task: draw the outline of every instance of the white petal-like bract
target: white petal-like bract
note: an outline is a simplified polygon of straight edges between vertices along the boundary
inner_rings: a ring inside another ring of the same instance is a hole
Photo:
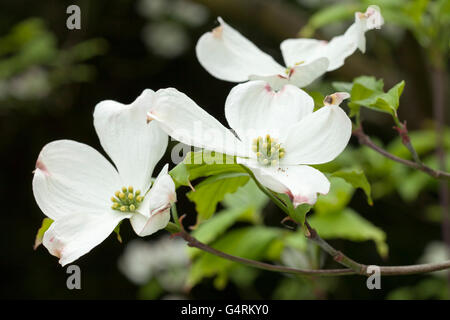
[[[229,125],[237,133],[241,140],[249,143],[252,139],[269,134],[275,137],[280,136],[289,126],[294,124],[313,112],[314,106],[314,101],[306,92],[292,85],[286,85],[278,91],[274,91],[265,81],[251,81],[246,83],[235,86],[230,92],[226,100],[225,107],[225,114]]]
[[[352,128],[351,120],[341,108],[335,105],[325,106],[306,117],[289,129],[290,131],[287,137],[284,141],[284,147],[286,150],[286,155],[282,163],[291,165],[300,164],[320,164],[328,162],[336,158],[344,149],[347,145],[351,136]]]
[[[166,164],[159,174],[138,210],[136,214],[131,217],[130,221],[135,232],[140,236],[147,236],[165,227],[170,219],[170,205],[176,201],[175,185],[172,179],[168,173],[168,164]]]
[[[330,183],[323,173],[316,169],[309,166],[303,165],[272,167],[262,167],[252,160],[248,160],[240,159],[239,161],[250,169],[261,184],[274,191],[280,193],[285,193],[290,197],[295,207],[302,204],[307,204],[314,205],[317,199],[317,194],[327,194],[329,191]]]
[[[226,154],[233,155],[246,156],[248,152],[242,143],[233,133],[205,111],[186,95],[173,88],[164,89],[158,90],[153,104],[149,109],[148,118],[158,122],[163,130],[175,139],[188,145],[194,146],[211,150]]]
[[[247,81],[249,76],[253,74],[260,75],[269,75],[282,73],[285,69],[280,65],[270,56],[262,51],[246,38],[226,23],[219,16],[218,20],[220,25],[213,30],[202,35],[196,46],[196,53],[200,63],[206,70],[218,79],[234,82],[238,82]]]
[[[59,140],[46,144],[41,151],[37,161],[32,184],[34,196],[40,208],[49,218],[56,220],[69,216],[75,212],[79,212],[85,210],[91,214],[99,214],[104,212],[105,207],[109,208],[111,204],[109,199],[122,184],[121,180],[115,169],[110,162],[97,151],[90,146],[70,140]]]
[[[115,101],[109,100],[103,101],[97,104],[94,113],[94,125],[103,148],[108,154],[116,166],[123,180],[128,184],[139,190],[147,190],[149,185],[153,170],[156,164],[164,154],[166,150],[168,142],[168,136],[159,128],[157,123],[146,124],[146,115],[148,108],[152,105],[155,92],[151,90],[147,89],[133,103],[126,105]]]

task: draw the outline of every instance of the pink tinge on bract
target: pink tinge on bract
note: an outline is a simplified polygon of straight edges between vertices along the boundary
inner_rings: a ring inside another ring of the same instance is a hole
[[[293,195],[291,191],[286,192],[287,196],[288,195],[292,202],[295,208],[300,205],[302,204],[306,204],[313,205],[315,201],[312,200],[308,197],[303,195],[297,194],[299,195]]]
[[[47,248],[50,253],[58,258],[61,259],[64,246],[63,242],[59,240],[56,236],[51,236],[47,243]]]
[[[217,27],[212,30],[213,37],[218,39],[222,37],[223,31],[223,27],[222,25]]]
[[[51,175],[50,174],[43,162],[38,158],[38,160],[36,162],[36,167],[35,165],[36,170],[40,170],[42,172],[47,176]]]

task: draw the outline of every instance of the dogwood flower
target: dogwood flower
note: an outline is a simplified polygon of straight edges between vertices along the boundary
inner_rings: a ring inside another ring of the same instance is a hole
[[[314,112],[314,103],[312,98],[304,91],[292,85],[285,85],[280,91],[274,91],[265,81],[252,81],[233,87],[225,103],[225,116],[235,135],[200,107],[186,95],[172,88],[158,90],[147,115],[148,121],[158,121],[162,129],[175,139],[186,144],[235,156],[237,162],[246,166],[253,172],[258,181],[271,190],[289,195],[295,207],[303,203],[314,204],[317,198],[317,193],[328,194],[330,184],[324,174],[309,165],[329,162],[342,152],[347,144],[351,135],[351,121],[343,110],[337,105],[350,96],[346,93],[337,93],[326,98],[325,106]]]
[[[175,185],[168,173],[167,163],[152,184],[151,179],[154,168],[165,152],[168,142],[168,137],[159,127],[157,123],[147,125],[145,119],[148,106],[154,97],[155,92],[146,89],[133,103],[126,105],[110,100],[100,102],[94,109],[94,125],[103,148],[114,163],[115,167],[100,153],[88,145],[69,140],[58,140],[45,145],[38,157],[32,185],[34,195],[38,205],[45,215],[54,220],[50,227],[44,234],[43,243],[51,254],[58,257],[61,265],[65,265],[79,258],[107,238],[122,220],[129,219],[134,230],[139,236],[149,235],[165,227],[170,219],[170,204],[176,200]]]
[[[196,51],[199,62],[208,72],[217,78],[232,82],[243,82],[249,80],[266,80],[276,90],[287,84],[291,84],[301,87],[306,86],[322,75],[327,71],[335,70],[344,64],[344,60],[359,48],[364,54],[365,50],[365,32],[374,29],[379,29],[384,22],[378,6],[369,6],[365,13],[355,12],[355,21],[344,34],[333,38],[330,42],[312,39],[289,39],[281,42],[281,50],[286,66],[285,68],[279,64],[270,56],[263,52],[241,34],[226,23],[222,18],[218,18],[220,25],[211,31],[202,35],[196,46]]]

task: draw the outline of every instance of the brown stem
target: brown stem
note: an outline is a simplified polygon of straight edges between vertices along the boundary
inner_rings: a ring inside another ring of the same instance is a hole
[[[287,273],[295,274],[303,276],[335,276],[358,275],[363,275],[367,276],[368,274],[359,270],[356,272],[350,268],[342,269],[299,269],[265,263],[228,254],[213,248],[199,241],[193,237],[183,229],[179,229],[177,225],[169,222],[168,231],[173,232],[177,231],[176,233],[172,233],[173,236],[181,236],[188,244],[190,246],[217,256],[228,260],[265,270]],[[450,260],[439,263],[403,266],[380,266],[380,274],[385,276],[418,274],[450,269]],[[328,245],[333,250],[336,252],[335,257],[344,257],[355,264],[367,268],[367,266],[359,264]]]
[[[450,173],[443,171],[433,169],[429,167],[422,163],[419,163],[404,159],[398,157],[390,153],[377,145],[371,140],[369,136],[365,134],[361,126],[353,130],[353,135],[358,138],[360,144],[365,145],[369,147],[387,158],[415,169],[422,171],[431,176],[437,179],[446,179],[450,180]]]
[[[317,244],[325,251],[332,256],[335,261],[351,269],[357,274],[365,275],[368,267],[351,259],[344,254],[340,251],[339,251],[334,248],[319,236],[316,230],[310,226],[308,222],[305,219],[305,226],[307,231],[306,237]]]
[[[350,275],[355,273],[350,269],[331,269],[327,270],[317,269],[299,269],[276,265],[266,263],[258,261],[235,256],[228,254],[213,248],[199,241],[193,237],[188,233],[184,231],[174,234],[182,237],[188,244],[191,247],[197,248],[201,250],[212,254],[225,259],[236,262],[255,267],[261,269],[280,272],[291,273],[306,276],[337,276]]]

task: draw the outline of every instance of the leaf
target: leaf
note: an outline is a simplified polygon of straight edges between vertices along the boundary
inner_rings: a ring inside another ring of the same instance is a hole
[[[359,112],[359,108],[363,106],[374,110],[388,113],[396,117],[396,112],[399,106],[399,100],[404,88],[405,82],[403,81],[397,84],[385,93],[383,90],[383,80],[377,80],[373,77],[362,76],[355,79],[351,92],[351,100],[349,103],[349,107],[351,110],[351,117]]]
[[[349,82],[333,82],[331,83],[334,89],[341,92],[346,92],[351,93],[353,85],[353,83]]]
[[[192,232],[192,236],[204,243],[208,244],[215,240],[220,236],[230,227],[238,220],[248,214],[252,210],[248,207],[237,207],[223,210],[217,213],[212,217],[208,220],[201,224]],[[194,248],[191,253],[194,254],[200,252]]]
[[[361,170],[341,170],[335,172],[330,175],[333,177],[338,177],[343,179],[347,182],[351,184],[354,188],[360,188],[365,192],[369,205],[373,205],[373,201],[371,197],[371,187],[363,171]]]
[[[377,250],[382,257],[387,257],[388,251],[388,247],[385,241],[386,239],[386,234],[379,228],[375,226],[370,222],[362,217],[350,208],[347,208],[342,211],[324,215],[322,214],[315,214],[311,217],[308,220],[312,227],[314,227],[322,238],[326,239],[337,238],[345,239],[353,241],[363,241],[372,240],[376,243]]]
[[[44,218],[42,221],[41,227],[39,228],[36,236],[35,241],[33,248],[35,251],[39,246],[41,244],[42,244],[43,237],[45,233],[51,225],[53,222],[53,220],[49,218]]]
[[[302,225],[304,223],[306,215],[310,210],[312,208],[311,205],[305,204],[300,205],[295,208],[294,209],[293,204],[291,200],[288,195],[279,193],[275,193],[277,197],[282,200],[282,201],[288,208],[289,213],[289,217],[297,223]]]
[[[226,194],[222,202],[225,207],[232,208],[238,208],[236,207],[245,208],[251,208],[255,211],[259,213],[266,206],[270,199],[259,189],[254,181],[251,178],[246,185],[239,187],[238,192]]]
[[[117,239],[121,244],[123,242],[122,239],[122,238],[120,234],[120,228],[122,221],[115,227],[114,232],[116,233]]]
[[[247,173],[233,172],[229,173],[224,173],[210,177],[200,183],[196,187],[195,191],[191,191],[187,193],[187,197],[196,204],[196,209],[199,221],[205,220],[211,217],[215,211],[218,203],[223,200],[224,196],[228,193],[234,193],[241,186],[247,183],[250,178]]]
[[[319,197],[314,207],[315,211],[321,213],[333,213],[341,210],[345,208],[350,201],[353,195],[354,191],[353,187],[342,178],[332,177],[330,179],[331,184],[329,194]]]
[[[282,229],[259,226],[253,226],[238,229],[230,232],[215,242],[212,246],[216,249],[235,256],[255,260],[259,260],[264,258],[266,249],[269,247],[270,243],[282,233]],[[198,258],[193,262],[188,279],[189,286],[193,286],[201,281],[205,277],[219,276],[220,281],[214,283],[220,285],[221,289],[225,286],[228,275],[233,269],[240,266],[236,263],[202,251]]]
[[[177,187],[182,186],[191,186],[191,181],[192,181],[200,177],[204,177],[227,172],[246,172],[235,160],[234,157],[229,156],[214,152],[204,150],[197,152],[189,152],[183,161],[181,162],[174,168],[169,173],[173,179]]]
[[[318,110],[319,109],[324,106],[323,100],[325,99],[325,96],[321,93],[317,91],[311,91],[307,93],[313,98],[314,104],[314,111]]]

